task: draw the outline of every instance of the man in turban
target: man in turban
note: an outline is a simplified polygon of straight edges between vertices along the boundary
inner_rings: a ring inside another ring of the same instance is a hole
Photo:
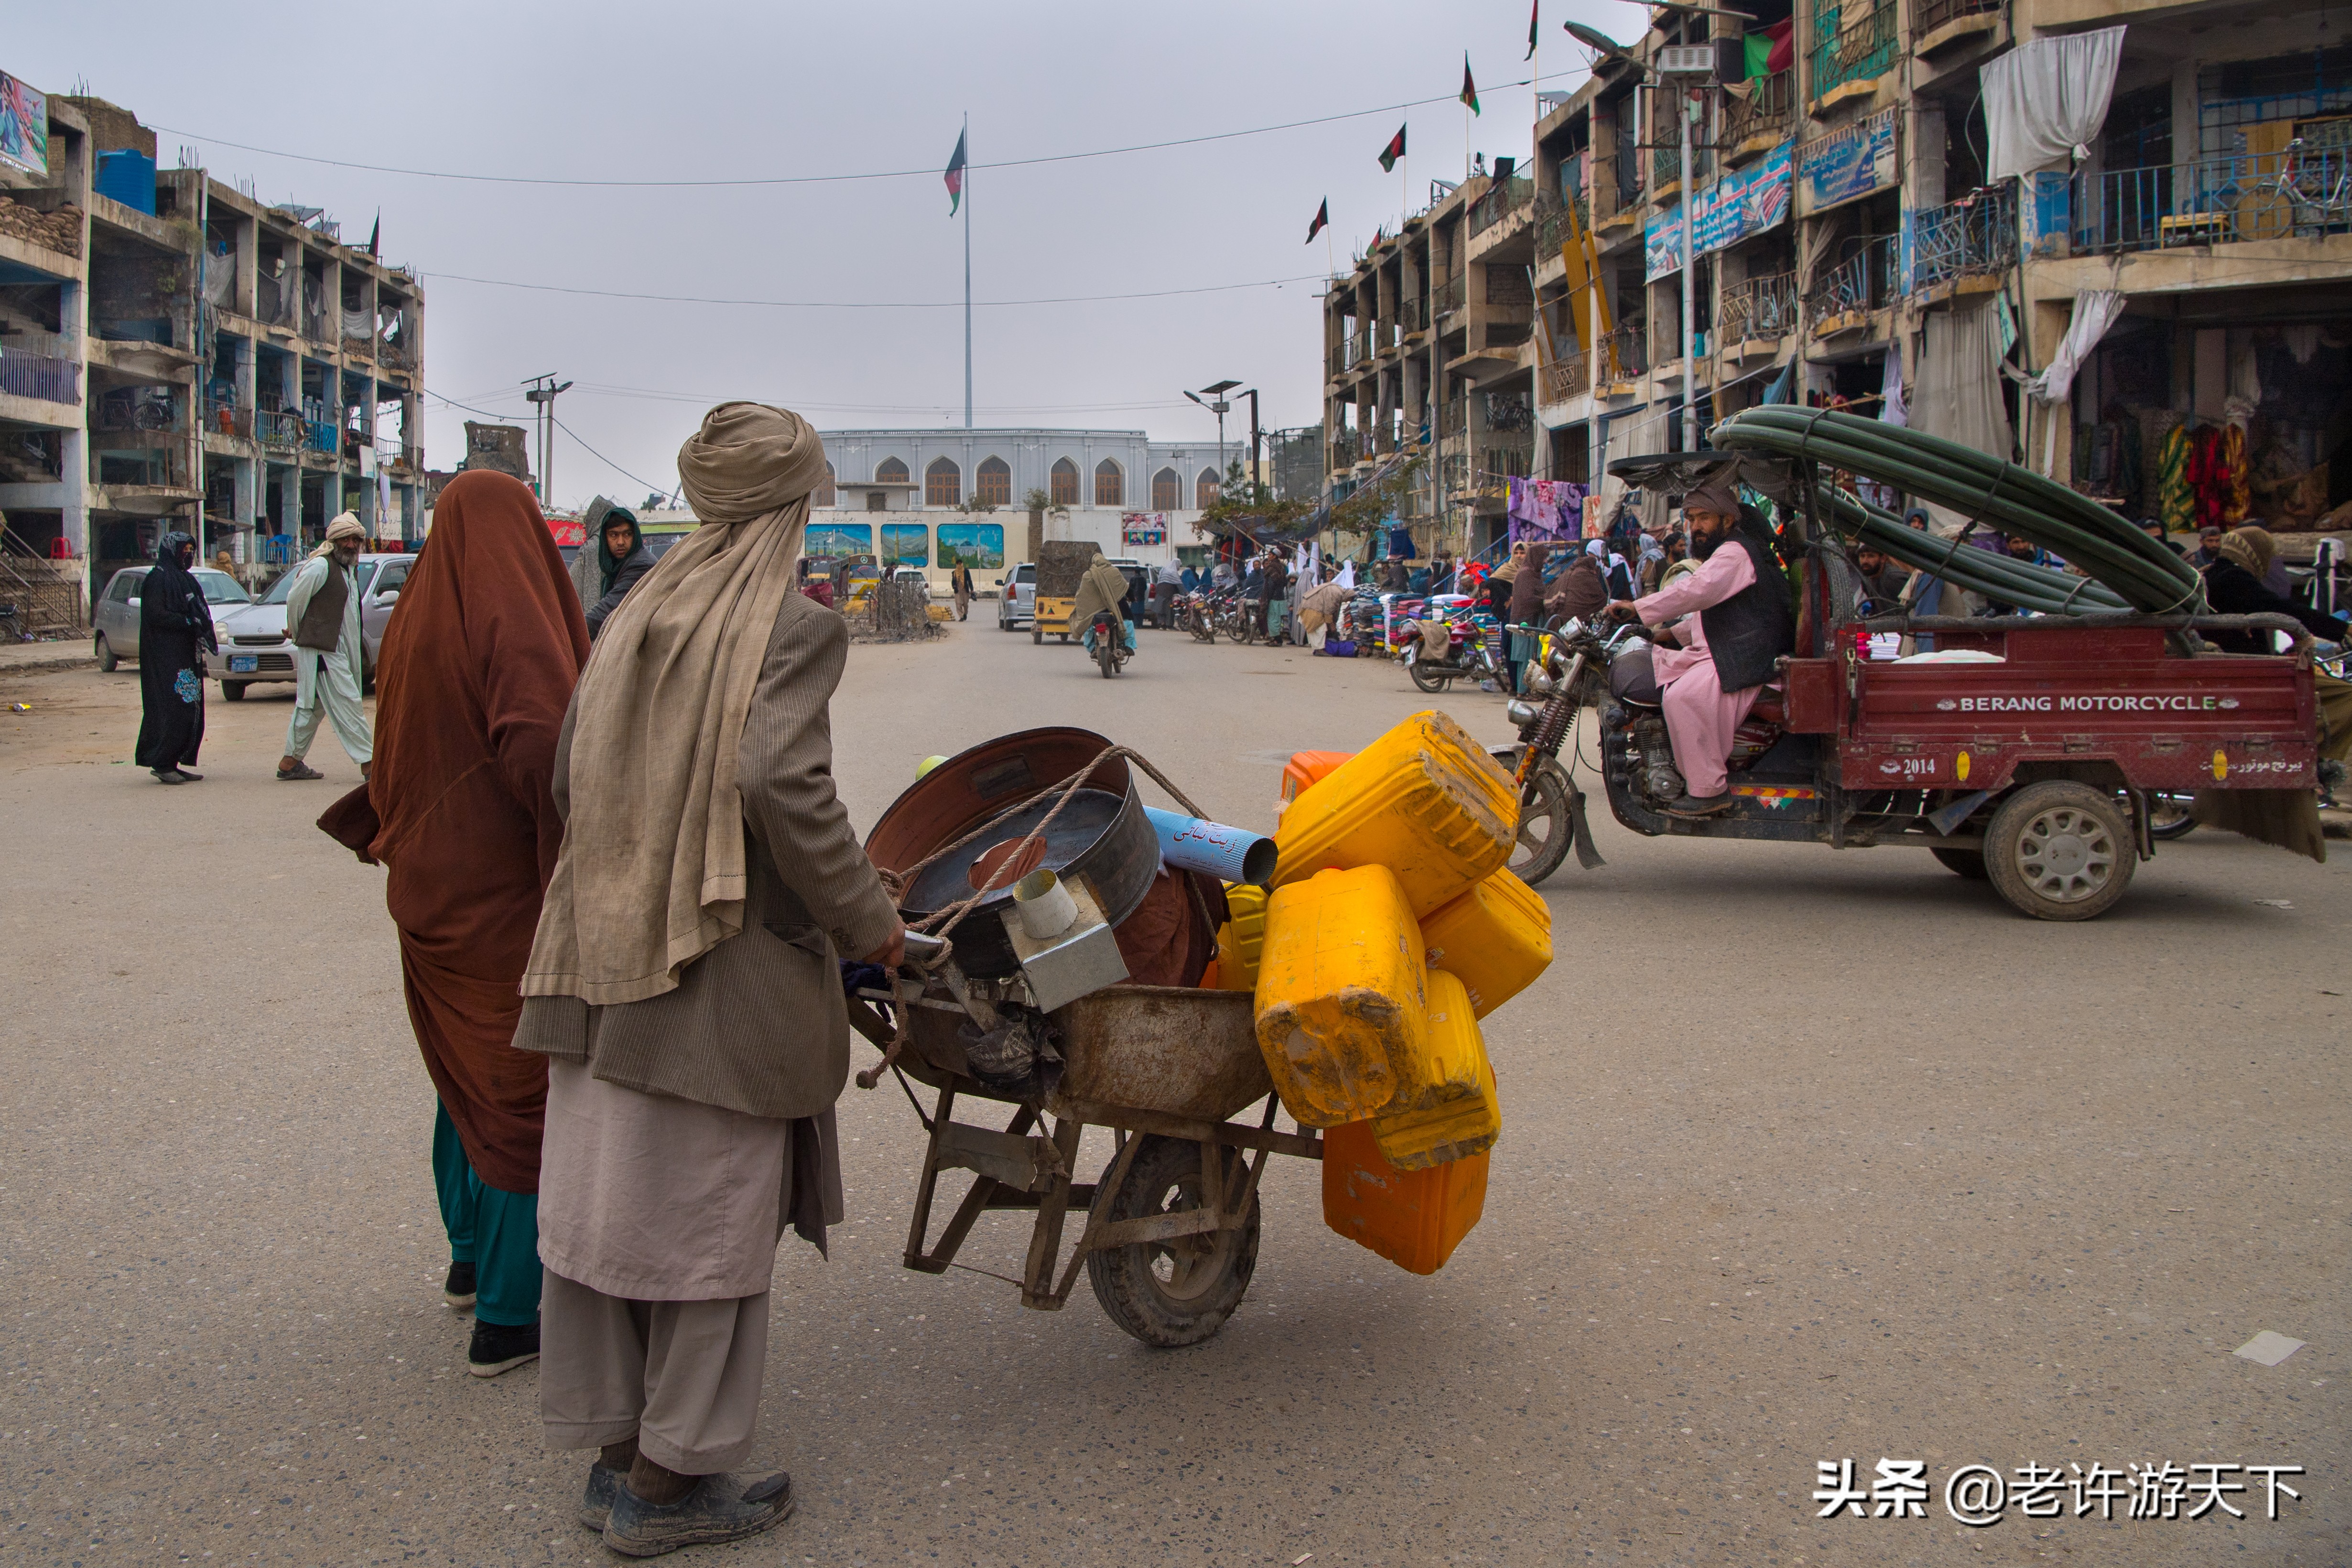
[[[787,1226],[817,1246],[843,1213],[833,1106],[847,1077],[849,1032],[836,961],[845,957],[896,967],[906,933],[835,791],[827,706],[847,657],[846,624],[793,589],[811,494],[825,476],[821,441],[796,414],[751,402],[715,407],[678,454],[678,472],[701,528],[672,549],[606,621],[558,743],[554,791],[567,828],[526,973],[517,1046],[550,1059],[539,1219],[544,1266],[541,1413],[551,1448],[598,1448],[580,1513],[619,1553],[641,1556],[765,1531],[793,1511],[790,1477],[732,1473],[751,1454],[762,1382],[776,1245]]]
[[[332,723],[341,744],[366,779],[373,758],[373,740],[361,707],[363,660],[356,564],[365,541],[364,529],[353,514],[345,511],[331,522],[323,544],[296,570],[286,605],[288,634],[295,645],[297,698],[277,777],[289,781],[323,778],[304,761],[323,713]]]
[[[1131,587],[1126,576],[1097,550],[1081,580],[1071,613],[1070,625],[1082,629],[1084,644],[1090,653],[1094,647],[1093,621],[1097,612],[1108,611],[1119,619],[1123,641],[1131,652],[1136,647],[1134,627],[1122,601]]]
[[[1637,601],[1612,600],[1608,612],[1654,626],[1697,612],[1676,631],[1663,634],[1646,660],[1638,651],[1612,664],[1612,683],[1618,695],[1661,703],[1675,763],[1685,782],[1685,793],[1664,808],[1670,815],[1696,818],[1715,815],[1735,803],[1727,784],[1727,764],[1735,733],[1781,657],[1794,650],[1794,619],[1786,583],[1775,557],[1768,527],[1759,514],[1738,500],[1728,477],[1716,477],[1685,497],[1684,513],[1698,570]]]

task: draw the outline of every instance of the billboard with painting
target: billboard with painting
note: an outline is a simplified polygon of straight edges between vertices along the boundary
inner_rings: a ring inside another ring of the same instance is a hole
[[[885,523],[881,527],[881,563],[886,566],[909,565],[919,567],[929,566],[929,528],[922,524]]]
[[[872,528],[868,525],[829,522],[811,523],[806,530],[803,553],[809,558],[838,558],[851,556],[871,555],[874,549]]]
[[[943,524],[938,528],[939,566],[944,570],[962,566],[977,570],[1001,569],[1004,566],[1003,527],[994,524]]]
[[[47,173],[47,125],[46,95],[12,77],[0,72],[0,161],[27,172],[43,175]]]

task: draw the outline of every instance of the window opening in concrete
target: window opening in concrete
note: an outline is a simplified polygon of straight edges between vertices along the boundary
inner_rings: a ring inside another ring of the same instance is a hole
[[[1067,456],[1055,461],[1050,472],[1050,495],[1053,505],[1068,507],[1079,504],[1079,477],[1077,466]]]
[[[954,507],[961,500],[961,480],[960,467],[950,459],[940,457],[931,463],[926,470],[926,505],[933,507]]]
[[[874,469],[874,480],[879,484],[903,484],[908,481],[909,472],[905,463],[893,456],[881,461]]]
[[[974,499],[992,506],[1005,507],[1011,504],[1012,474],[1009,465],[1001,457],[990,456],[982,461],[977,470]]]
[[[1117,507],[1123,505],[1123,473],[1114,459],[1106,458],[1097,465],[1095,473],[1095,505],[1099,507]]]
[[[1196,508],[1205,510],[1213,506],[1219,497],[1220,486],[1216,470],[1205,466],[1196,478]]]
[[[822,507],[834,507],[836,504],[836,486],[835,471],[831,462],[826,462],[823,479],[812,497],[811,506]]]
[[[1151,505],[1154,511],[1168,511],[1180,509],[1181,505],[1181,488],[1180,476],[1172,467],[1164,467],[1154,475],[1152,482]]]

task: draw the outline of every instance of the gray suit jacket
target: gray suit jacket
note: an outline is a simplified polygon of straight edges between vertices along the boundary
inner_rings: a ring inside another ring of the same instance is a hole
[[[740,745],[738,776],[747,832],[749,883],[743,929],[684,968],[677,989],[642,1001],[594,1008],[572,997],[526,998],[514,1046],[590,1065],[596,1079],[772,1119],[814,1116],[830,1109],[845,1085],[850,1037],[835,956],[864,956],[889,938],[898,915],[851,828],[832,780],[828,705],[845,664],[848,632],[841,616],[796,592],[788,592],[772,632]],[[572,717],[568,714],[557,749],[553,786],[556,803],[568,815]]]

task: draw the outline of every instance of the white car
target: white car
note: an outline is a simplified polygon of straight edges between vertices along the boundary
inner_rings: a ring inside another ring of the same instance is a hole
[[[1020,563],[996,581],[1002,591],[997,619],[1001,631],[1013,632],[1034,622],[1036,571],[1034,563]]]
[[[140,650],[140,586],[152,568],[142,566],[121,569],[111,576],[93,612],[94,652],[101,671],[113,672],[121,662],[137,663]],[[222,624],[226,618],[252,605],[250,594],[232,577],[211,567],[198,566],[191,569],[214,618],[216,632],[226,644]]]
[[[294,574],[290,571],[278,578],[260,601],[231,608],[226,616],[215,611],[215,629],[222,656],[207,672],[222,682],[224,697],[231,701],[242,700],[250,684],[294,682],[295,647],[287,632],[285,606],[290,594]],[[356,569],[360,594],[363,662],[362,690],[370,690],[384,629],[416,557],[404,554],[369,554],[360,557]]]

